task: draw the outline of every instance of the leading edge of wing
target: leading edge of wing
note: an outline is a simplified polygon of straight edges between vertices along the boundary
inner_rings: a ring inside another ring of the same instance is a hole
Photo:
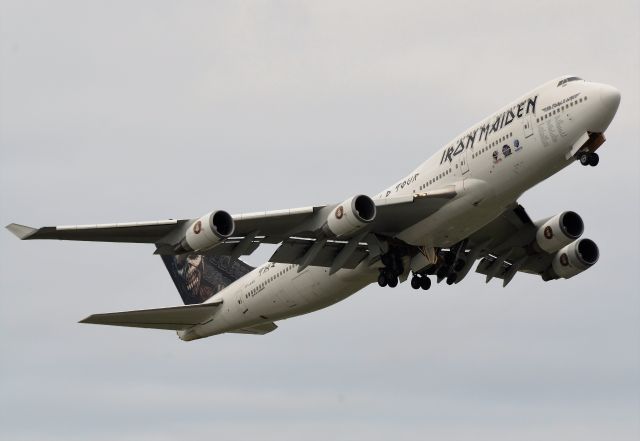
[[[408,195],[374,199],[377,208],[390,205],[395,205],[412,203],[417,200],[432,199],[443,199],[447,200],[452,199],[457,196],[456,187],[455,185],[448,185],[431,191],[425,192],[408,194]]]

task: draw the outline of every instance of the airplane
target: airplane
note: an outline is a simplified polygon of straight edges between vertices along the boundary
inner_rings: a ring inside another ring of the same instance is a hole
[[[464,131],[406,176],[373,197],[358,193],[340,203],[234,215],[216,209],[198,218],[142,222],[33,228],[15,223],[6,228],[21,239],[43,239],[143,243],[154,243],[182,298],[183,306],[91,315],[80,322],[84,323],[175,330],[180,340],[189,341],[224,333],[265,334],[277,329],[275,322],[315,311],[339,302],[375,281],[382,287],[393,287],[410,279],[411,288],[429,290],[433,280],[451,285],[461,282],[479,259],[476,272],[486,276],[486,282],[499,278],[506,287],[518,272],[538,275],[545,281],[570,278],[595,265],[600,254],[594,241],[582,237],[584,222],[575,211],[566,211],[534,222],[517,200],[525,191],[575,162],[585,166],[596,166],[599,161],[597,150],[605,141],[604,133],[617,112],[622,95],[614,87],[567,75],[542,84]],[[240,258],[252,253],[262,244],[279,244],[269,261],[254,269]]]

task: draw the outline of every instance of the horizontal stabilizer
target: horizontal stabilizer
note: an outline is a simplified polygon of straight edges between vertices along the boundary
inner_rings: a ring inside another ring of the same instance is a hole
[[[213,302],[193,305],[143,310],[97,314],[92,315],[80,321],[80,323],[100,324],[105,325],[174,330],[184,330],[208,320],[222,303],[221,299]]]

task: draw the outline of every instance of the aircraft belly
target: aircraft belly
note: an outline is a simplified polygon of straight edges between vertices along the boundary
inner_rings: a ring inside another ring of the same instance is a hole
[[[336,303],[355,293],[374,280],[375,271],[368,270],[368,268],[359,268],[352,270],[341,270],[330,276],[327,269],[322,267],[308,267],[296,283],[292,283],[291,279],[280,281],[269,286],[259,295],[245,301],[239,306],[236,299],[238,293],[225,293],[225,305],[217,316],[207,323],[196,326],[191,330],[199,336],[204,337],[223,333],[260,324],[273,322],[319,310]],[[295,273],[294,278],[299,275]]]
[[[461,195],[430,216],[400,233],[397,237],[412,245],[421,246],[425,245],[440,247],[447,247],[460,241],[479,229],[498,216],[511,201],[507,198],[498,197],[493,187],[483,180],[477,179],[465,179],[464,190]]]
[[[366,286],[370,281],[358,281],[347,282],[339,280],[335,275],[328,276],[321,284],[317,291],[317,295],[313,300],[302,302],[289,310],[285,310],[274,318],[274,320],[280,320],[305,314],[325,308],[345,299]]]
[[[374,279],[366,276],[366,272],[359,277],[357,273],[363,272],[359,269],[349,270],[342,270],[330,276],[327,268],[319,267],[310,267],[305,270],[304,277],[299,279],[297,283],[289,284],[287,288],[282,294],[296,305],[286,309],[278,317],[278,319],[286,318],[308,313],[328,306],[344,299],[365,286]]]

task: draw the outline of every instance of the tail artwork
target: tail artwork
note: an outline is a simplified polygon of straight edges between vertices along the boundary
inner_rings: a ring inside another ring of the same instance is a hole
[[[174,256],[168,255],[161,256],[180,294],[185,305],[198,304],[203,303],[221,290],[248,273],[255,268],[239,260],[226,256],[193,253]]]

